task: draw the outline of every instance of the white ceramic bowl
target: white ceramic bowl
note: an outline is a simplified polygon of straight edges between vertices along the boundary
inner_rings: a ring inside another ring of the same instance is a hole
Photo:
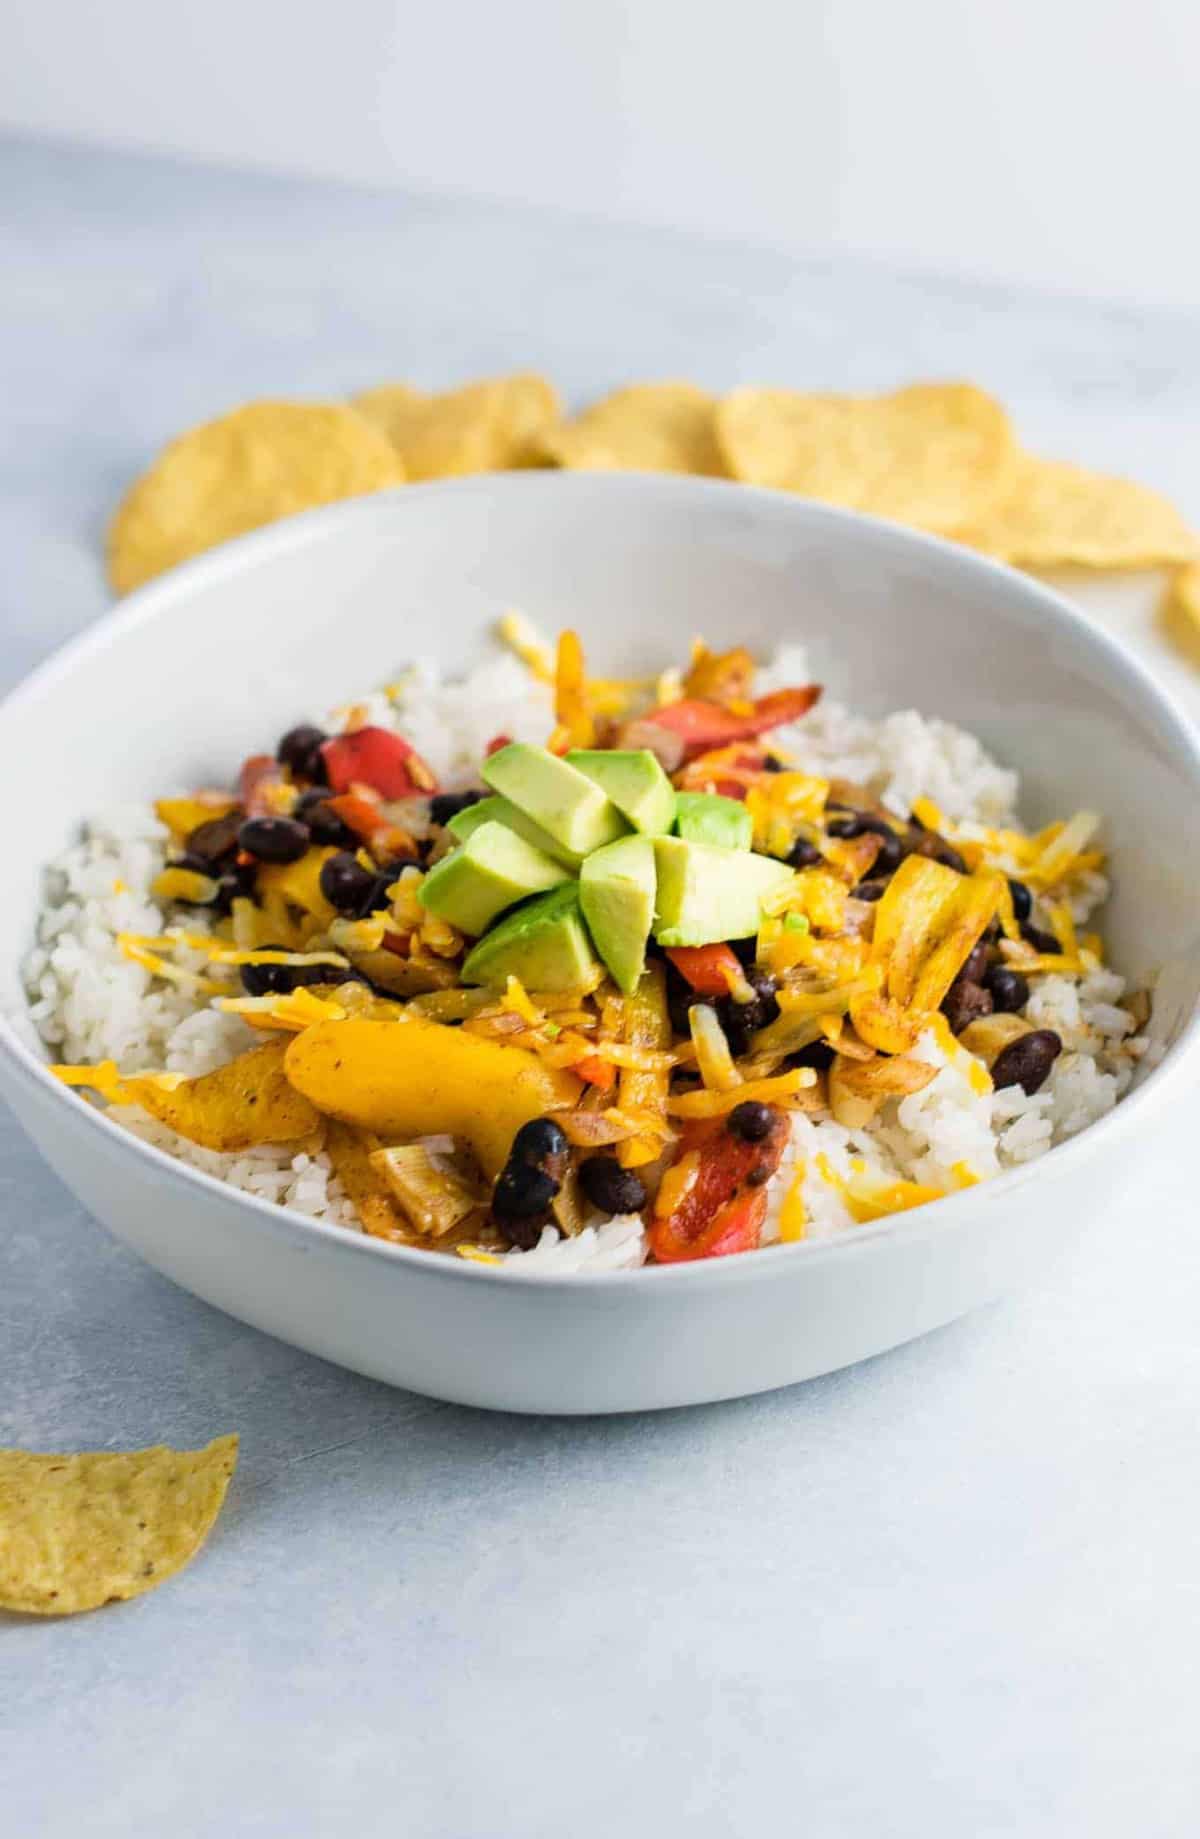
[[[1115,962],[1136,977],[1159,973],[1155,1028],[1168,1050],[1162,1064],[1108,1118],[1031,1168],[843,1238],[699,1264],[585,1278],[519,1275],[385,1245],[253,1200],[140,1144],[60,1087],[8,1025],[0,1037],[0,1087],[56,1172],[115,1235],[188,1290],[268,1332],[376,1378],[468,1404],[541,1412],[605,1412],[706,1401],[781,1386],[875,1354],[945,1322],[1025,1279],[1118,1188],[1156,1128],[1163,1102],[1200,1061],[1196,846],[1200,753],[1190,728],[1140,668],[1059,599],[1025,579],[937,541],[784,496],[687,479],[528,473],[412,488],[297,518],[201,558],[142,591],[49,662],[0,709],[0,781],[12,788],[35,781],[37,797],[7,801],[1,954],[8,1004],[20,1004],[17,967],[30,942],[41,864],[73,838],[86,811],[181,784],[218,780],[293,722],[296,712],[384,681],[410,654],[434,654],[455,670],[471,664],[498,613],[516,604],[547,630],[576,625],[597,669],[629,676],[683,655],[694,632],[768,653],[783,639],[803,639],[829,692],[876,713],[910,705],[964,724],[1021,771],[1031,820],[1085,806],[1105,812],[1117,887],[1106,925]]]

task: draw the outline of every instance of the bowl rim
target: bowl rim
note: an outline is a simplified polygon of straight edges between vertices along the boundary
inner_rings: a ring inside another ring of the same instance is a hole
[[[55,1079],[6,1014],[0,1011],[0,1059],[30,1095],[50,1095],[81,1128],[101,1131],[107,1144],[122,1144],[161,1178],[192,1187],[245,1211],[275,1233],[313,1250],[383,1259],[441,1281],[595,1292],[664,1283],[701,1288],[770,1280],[785,1259],[798,1271],[814,1261],[867,1256],[880,1244],[933,1239],[955,1231],[970,1214],[996,1207],[1051,1164],[1056,1176],[1120,1138],[1175,1097],[1200,1053],[1199,1000],[1160,1062],[1104,1116],[1043,1156],[941,1200],[826,1238],[765,1246],[752,1258],[727,1258],[603,1271],[559,1272],[446,1257],[371,1237],[238,1189],[127,1132]],[[200,583],[216,584],[275,555],[303,549],[362,523],[381,522],[444,497],[543,493],[688,500],[698,509],[727,498],[730,481],[655,473],[534,471],[408,484],[296,514],[203,552],[136,589],[55,650],[0,699],[0,729],[12,710],[37,699],[119,637],[165,616]],[[738,502],[761,515],[851,531],[865,543],[926,559],[933,570],[989,578],[997,592],[1025,599],[1068,643],[1091,648],[1146,701],[1175,760],[1189,770],[1200,792],[1200,734],[1169,689],[1117,639],[1044,583],[945,539],[883,519],[776,490],[737,484]]]

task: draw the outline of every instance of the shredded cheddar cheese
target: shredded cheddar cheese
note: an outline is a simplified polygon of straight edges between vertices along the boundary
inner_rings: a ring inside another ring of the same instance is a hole
[[[807,1215],[803,1195],[806,1172],[806,1165],[804,1159],[798,1158],[781,1208],[779,1229],[781,1242],[789,1243],[801,1241],[805,1236],[807,1228]]]

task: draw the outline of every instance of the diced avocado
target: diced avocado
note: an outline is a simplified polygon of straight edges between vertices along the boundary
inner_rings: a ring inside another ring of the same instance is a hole
[[[502,911],[530,895],[551,889],[569,878],[567,869],[498,822],[484,822],[461,847],[430,870],[418,894],[425,907],[465,933],[479,936]]]
[[[749,850],[752,842],[753,820],[745,805],[736,800],[715,794],[701,793],[679,793],[677,797],[676,832],[682,840],[738,850]]]
[[[507,798],[493,794],[455,814],[446,827],[460,842],[464,842],[486,822],[495,821],[501,823],[531,844],[573,871],[577,871],[582,857],[560,844]]]
[[[649,749],[635,750],[574,750],[565,754],[566,761],[593,781],[638,832],[648,835],[665,834],[671,830],[675,814],[676,794],[660,762]]]
[[[509,976],[517,977],[528,990],[558,992],[586,987],[596,970],[596,960],[581,916],[579,889],[573,882],[539,896],[508,914],[477,943],[462,965],[462,981],[503,987]]]
[[[748,937],[759,930],[762,898],[773,888],[790,878],[793,871],[784,863],[746,851],[723,848],[671,837],[654,839],[657,877],[657,913],[653,936],[662,946],[694,946]]]
[[[546,749],[523,743],[511,743],[491,756],[484,764],[481,775],[493,790],[503,795],[564,847],[582,856],[624,834],[628,828],[617,809],[593,781]]]
[[[644,969],[646,944],[654,918],[656,881],[653,841],[648,837],[632,836],[620,840],[592,853],[582,865],[579,887],[582,910],[595,946],[619,987],[627,994],[633,991]]]

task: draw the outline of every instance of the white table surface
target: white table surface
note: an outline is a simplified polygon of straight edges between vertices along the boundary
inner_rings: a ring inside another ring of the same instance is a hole
[[[16,1835],[405,1835],[405,1839],[607,1839],[608,1834],[1067,1839],[1194,1834],[1198,1826],[1200,1237],[1180,1115],[1146,1148],[1136,1200],[1097,1220],[1038,1289],[862,1367],[770,1397],[692,1411],[601,1421],[518,1420],[447,1407],[345,1374],[222,1317],[138,1264],[84,1216],[7,1118],[0,1119],[0,1441],[42,1448],[200,1442],[231,1427],[242,1433],[242,1465],[210,1547],[182,1578],[139,1601],[59,1624],[0,1618],[0,1827]],[[165,436],[251,394],[341,392],[395,375],[434,385],[519,365],[545,367],[575,397],[639,375],[871,388],[924,374],[971,374],[1006,396],[1031,444],[1143,475],[1200,515],[1200,317],[1034,298],[642,231],[0,142],[0,600],[4,678],[10,681],[105,607],[99,534],[120,488]],[[1194,693],[1134,589],[1102,608]]]

